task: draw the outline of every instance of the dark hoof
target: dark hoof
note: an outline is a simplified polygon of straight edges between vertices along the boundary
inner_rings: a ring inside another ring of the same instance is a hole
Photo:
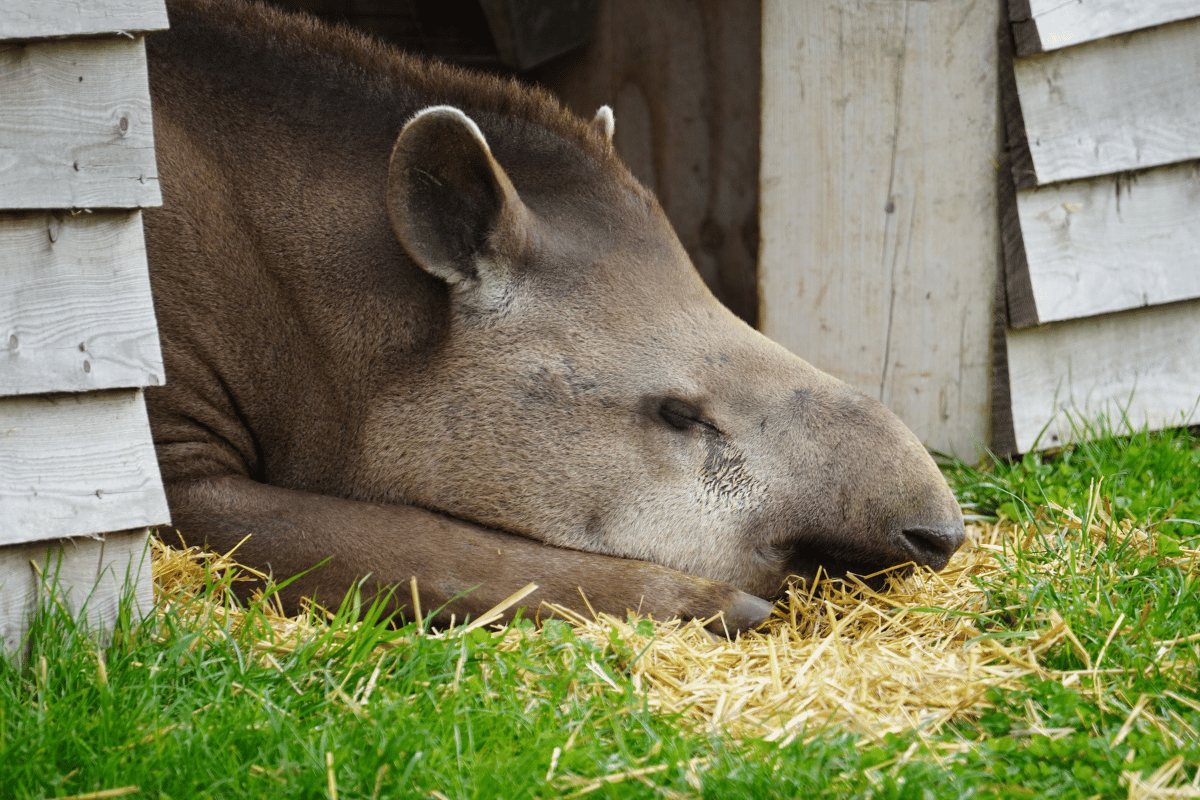
[[[738,591],[731,598],[729,603],[721,615],[706,626],[708,631],[731,639],[739,634],[758,627],[770,617],[775,607],[773,603],[743,592]]]

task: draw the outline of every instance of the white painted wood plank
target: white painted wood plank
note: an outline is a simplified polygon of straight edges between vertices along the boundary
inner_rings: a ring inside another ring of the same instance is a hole
[[[1103,415],[1117,434],[1148,427],[1155,429],[1200,423],[1200,302],[1193,301],[1059,323],[1008,333],[1007,344],[1014,431],[1019,452],[1054,447],[1075,440],[1071,419],[1092,421]]]
[[[1015,59],[1014,68],[1027,139],[1039,185],[1149,167],[1200,158],[1200,19],[1159,27],[1048,54]]]
[[[1070,0],[1028,0],[1032,20],[1035,25],[1043,50],[1048,51],[1188,18],[1200,16],[1200,0]]]
[[[165,381],[145,254],[140,211],[114,211],[89,214],[52,213],[0,214],[0,395],[85,391],[161,384]]]
[[[97,581],[97,591],[117,601],[127,591],[131,593],[134,604],[133,611],[140,617],[150,613],[154,608],[152,563],[149,545],[150,530],[145,527],[133,530],[104,534]],[[111,607],[114,619],[116,609],[115,605]]]
[[[144,44],[142,39],[121,38],[42,42],[25,45],[0,45],[0,92],[5,106],[0,120],[0,209],[130,207],[160,206],[161,198],[153,147],[152,123]]]
[[[163,0],[0,0],[0,40],[79,36],[121,32],[133,33],[165,29],[169,25]]]
[[[45,543],[0,546],[0,648],[9,653],[24,656],[28,651],[24,638],[32,618],[38,608],[39,584],[37,573],[30,561],[41,565],[46,563],[50,545]],[[63,556],[63,561],[77,561],[73,552]]]
[[[15,397],[0,400],[0,545],[90,534],[102,531],[136,528],[166,523],[169,517],[141,390],[119,390],[89,394]]]
[[[22,653],[26,634],[34,615],[57,600],[75,617],[85,609],[88,628],[97,634],[100,646],[106,646],[108,635],[115,623],[121,598],[127,591],[131,596],[132,612],[141,619],[153,610],[153,583],[147,530],[140,529],[106,534],[97,538],[80,538],[0,547],[0,647],[11,653]]]
[[[929,446],[973,460],[988,434],[991,314],[997,269],[998,222],[995,173],[999,142],[996,27],[1000,22],[997,3],[898,3],[887,0],[768,0],[764,5],[760,279],[763,331],[811,363],[886,402]]]
[[[1017,206],[1038,321],[1044,322],[1092,316],[1097,314],[1200,297],[1200,162],[1188,162],[1141,172],[1076,181],[1017,192]]]

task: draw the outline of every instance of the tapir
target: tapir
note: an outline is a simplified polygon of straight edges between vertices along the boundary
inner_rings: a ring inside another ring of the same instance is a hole
[[[287,585],[278,596],[290,610],[306,598],[335,605],[354,589],[411,618],[411,580],[437,623],[476,617],[529,582],[539,587],[521,603],[531,615],[544,603],[611,613],[712,620],[731,633],[759,624],[792,580],[874,573],[904,564],[941,569],[964,540],[963,514],[921,442],[886,407],[806,363],[736,318],[706,289],[655,198],[623,165],[613,146],[614,116],[606,106],[589,121],[572,115],[545,91],[419,59],[345,28],[234,0],[169,2],[170,30],[147,37],[147,50],[163,207],[144,212],[146,242],[167,381],[145,394],[172,520],[158,535],[223,552]]]

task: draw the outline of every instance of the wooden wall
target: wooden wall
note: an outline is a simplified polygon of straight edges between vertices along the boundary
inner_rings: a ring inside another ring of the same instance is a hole
[[[637,0],[600,0],[591,41],[584,47],[523,76],[556,92],[573,111],[590,119],[602,104],[612,106],[616,118],[614,145],[634,174],[656,193],[694,263],[714,293],[737,314],[756,325],[758,314],[757,266],[759,241],[758,202],[761,18],[758,0],[663,0],[651,4]]]
[[[1200,0],[1092,0],[1087,4],[1018,0],[1009,6],[1015,56],[1004,61],[1004,106],[1011,163],[1004,193],[1007,382],[997,386],[998,449],[1007,453],[1055,446],[1075,439],[1074,422],[1104,416],[1119,430],[1147,425],[1152,429],[1200,422],[1200,13]]]
[[[31,4],[7,3],[0,19],[0,138],[4,153],[0,173],[0,646],[19,652],[25,629],[55,580],[67,605],[77,613],[86,605],[89,624],[102,628],[113,621],[120,592],[128,588],[144,610],[153,603],[146,549],[146,527],[169,521],[140,387],[164,382],[138,209],[160,203],[142,33],[168,25],[162,0],[43,0]]]
[[[803,358],[888,404],[930,447],[972,460],[989,438],[992,313],[999,258],[996,175],[1000,156],[997,31],[1001,22],[998,2],[913,2],[890,0],[764,0],[762,21],[761,328]]]

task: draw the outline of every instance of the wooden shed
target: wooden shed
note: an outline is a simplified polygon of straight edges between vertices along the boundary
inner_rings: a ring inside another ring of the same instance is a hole
[[[1004,113],[1011,170],[1001,174],[1006,307],[1007,399],[1001,382],[996,411],[998,448],[1007,452],[1055,446],[1076,437],[1073,420],[1106,417],[1117,431],[1148,425],[1151,429],[1200,423],[1200,0],[1097,0],[1066,4],[1049,0],[1012,0],[1010,10],[1015,53],[1002,63]]]
[[[57,598],[100,630],[113,621],[119,596],[128,586],[142,610],[153,604],[146,541],[148,526],[169,521],[140,387],[165,381],[142,237],[141,207],[160,205],[143,34],[168,25],[162,0],[1,0],[0,7],[0,233],[0,647],[19,652],[27,626],[56,581],[61,593]]]
[[[1005,454],[1061,445],[1076,436],[1073,425],[1104,416],[1116,431],[1200,422],[1200,101],[1200,3],[1195,0],[1013,0],[1007,4],[876,0],[765,0],[763,7],[762,250],[760,273],[763,330],[810,361],[886,402],[934,449],[971,459],[983,444]]]

